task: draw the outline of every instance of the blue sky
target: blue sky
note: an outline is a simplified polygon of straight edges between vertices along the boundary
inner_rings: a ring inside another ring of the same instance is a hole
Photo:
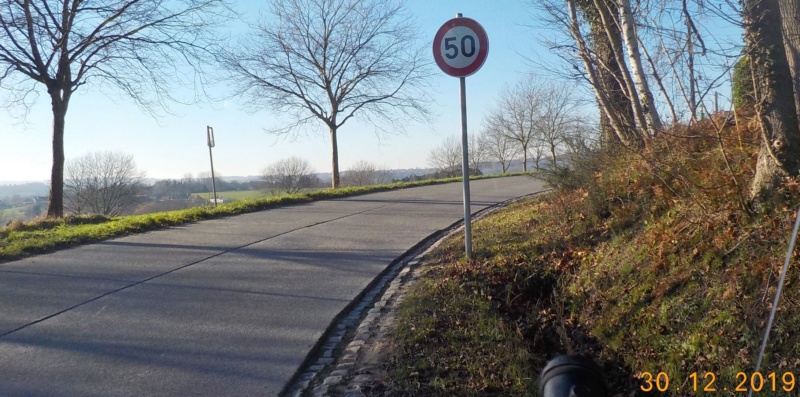
[[[170,114],[155,119],[141,110],[128,98],[111,88],[84,87],[73,96],[67,118],[65,137],[65,152],[67,160],[97,150],[109,150],[133,154],[139,168],[152,178],[179,178],[188,173],[209,172],[209,162],[205,136],[205,125],[213,126],[217,135],[214,153],[215,170],[224,176],[258,175],[269,162],[294,155],[308,159],[318,172],[330,172],[330,145],[326,129],[320,125],[317,132],[288,141],[265,133],[264,129],[276,126],[276,116],[266,110],[253,114],[244,111],[236,100],[203,103],[191,106],[173,105]],[[525,59],[542,52],[532,29],[522,25],[530,23],[530,8],[512,1],[449,1],[409,0],[407,10],[416,18],[423,38],[430,42],[439,26],[459,12],[480,22],[487,31],[490,42],[489,56],[481,70],[467,78],[468,108],[470,131],[479,132],[485,110],[490,107],[505,84],[514,82],[532,67]],[[404,134],[376,136],[373,127],[352,120],[340,130],[340,165],[343,170],[359,160],[366,160],[392,168],[427,167],[426,158],[429,150],[448,136],[459,134],[458,80],[438,72],[433,84],[436,89],[435,120],[430,124],[410,124]],[[51,163],[51,117],[48,100],[42,87],[37,87],[41,95],[26,117],[14,116],[14,112],[0,111],[0,181],[45,181],[49,179]],[[239,1],[237,7],[242,11],[266,11],[266,1]]]
[[[209,161],[205,135],[206,125],[214,127],[216,134],[214,153],[215,170],[224,177],[257,175],[271,162],[291,156],[307,158],[318,172],[330,172],[330,145],[327,129],[321,124],[306,135],[290,141],[267,134],[264,130],[281,126],[277,116],[266,110],[249,114],[236,99],[220,102],[206,102],[194,105],[172,105],[170,114],[155,119],[137,107],[133,101],[111,87],[86,86],[74,95],[70,104],[65,135],[65,155],[68,160],[90,152],[108,150],[132,154],[139,168],[151,178],[179,178],[188,173],[209,172]],[[469,133],[480,133],[484,117],[506,85],[513,84],[527,73],[535,72],[531,59],[546,63],[559,62],[536,39],[547,27],[530,27],[535,21],[532,8],[524,1],[448,0],[407,0],[407,9],[416,20],[426,46],[430,46],[437,29],[459,12],[481,23],[489,35],[490,47],[488,58],[481,70],[467,78]],[[390,168],[425,168],[428,152],[448,136],[460,134],[458,80],[435,69],[434,118],[432,124],[409,124],[404,134],[376,136],[372,125],[360,123],[357,118],[344,125],[339,132],[340,166],[343,171],[359,160],[366,160]],[[21,109],[0,112],[0,181],[48,181],[51,167],[51,132],[52,118],[44,88],[39,84],[40,97],[25,118],[12,116]],[[235,2],[239,11],[251,17],[267,11],[267,0]]]

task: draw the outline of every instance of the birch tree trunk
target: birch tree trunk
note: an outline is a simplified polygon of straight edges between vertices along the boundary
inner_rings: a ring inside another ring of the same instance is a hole
[[[627,65],[625,61],[622,39],[620,32],[620,25],[617,20],[617,4],[612,0],[594,0],[594,5],[598,12],[599,20],[603,29],[608,37],[610,48],[619,67],[620,75],[622,79],[619,83],[623,86],[632,106],[633,114],[638,128],[645,129],[647,124],[642,107],[641,102],[638,97],[634,83]]]
[[[599,11],[592,0],[577,1],[567,0],[570,22],[569,30],[578,47],[579,55],[587,74],[598,104],[604,144],[614,144],[618,142],[627,147],[641,147],[644,139],[636,128],[635,117],[633,113],[633,106],[625,87],[623,73],[616,57],[610,37],[619,37],[619,31],[614,29],[616,25],[609,27],[604,26]],[[580,29],[577,14],[577,7],[581,8],[590,26],[591,41],[595,45],[592,52]]]
[[[654,137],[658,131],[662,127],[660,118],[654,102],[654,98],[648,84],[642,64],[638,43],[638,37],[636,32],[630,4],[630,0],[619,0],[619,6],[622,35],[626,46],[634,83],[638,92],[638,97],[646,124],[645,127],[648,133],[649,137]]]

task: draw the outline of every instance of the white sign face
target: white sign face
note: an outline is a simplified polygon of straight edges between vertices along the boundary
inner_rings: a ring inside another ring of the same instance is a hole
[[[447,74],[454,77],[465,77],[471,75],[481,68],[487,57],[489,46],[488,38],[482,26],[473,19],[461,17],[460,15],[444,23],[437,32],[432,43],[433,57],[438,67]]]
[[[451,67],[458,69],[466,68],[476,61],[480,50],[480,42],[475,31],[466,26],[455,26],[446,32],[442,41],[440,50],[443,57],[442,58],[445,63]]]

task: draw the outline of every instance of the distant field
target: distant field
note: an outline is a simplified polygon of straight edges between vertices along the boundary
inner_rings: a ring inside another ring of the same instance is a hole
[[[247,190],[245,191],[229,191],[217,192],[217,198],[223,198],[233,200],[249,199],[262,198],[268,196],[269,194],[262,190]],[[213,197],[213,193],[198,193],[193,195],[200,197],[204,199],[209,199]]]
[[[0,221],[2,224],[0,227],[4,226],[9,221],[17,219],[25,219],[25,211],[31,206],[26,204],[26,206],[4,209],[0,210]]]

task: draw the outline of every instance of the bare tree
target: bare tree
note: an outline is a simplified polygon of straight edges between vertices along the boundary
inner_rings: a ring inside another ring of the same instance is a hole
[[[517,146],[503,133],[499,126],[490,124],[485,126],[484,130],[480,137],[482,145],[486,152],[488,157],[498,162],[501,166],[502,173],[506,172],[510,166],[511,162],[518,152]]]
[[[93,213],[108,216],[116,216],[133,207],[142,191],[144,173],[138,170],[132,155],[107,151],[90,153],[66,163],[64,187],[65,197],[65,206],[67,211],[77,214]]]
[[[558,76],[588,84],[594,93],[600,112],[603,142],[614,144],[618,142],[630,148],[641,148],[657,132],[662,121],[660,113],[668,112],[672,122],[694,121],[697,110],[702,108],[704,98],[722,83],[729,73],[731,61],[739,55],[741,47],[739,40],[712,34],[727,25],[740,25],[736,2],[670,1],[586,0],[530,0],[531,4],[540,10],[537,16],[547,26],[548,34],[542,41],[568,64],[553,66],[549,70]],[[658,87],[662,98],[656,98],[650,87]]]
[[[463,153],[460,139],[451,136],[443,140],[439,146],[433,148],[428,155],[428,164],[435,169],[438,174],[444,177],[457,177],[462,175],[462,167]],[[470,135],[468,146],[469,150],[468,159],[468,166],[470,175],[476,175],[480,174],[480,164],[486,161],[489,157],[488,151],[484,147],[478,135]]]
[[[382,184],[393,182],[391,172],[380,167],[375,164],[365,160],[360,160],[343,173],[343,186],[362,186]]]
[[[574,87],[567,85],[558,86],[553,84],[544,83],[533,78],[528,78],[502,93],[497,107],[486,120],[486,124],[510,141],[516,142],[523,155],[523,170],[527,171],[528,158],[533,157],[536,170],[540,169],[540,163],[546,152],[550,154],[551,163],[555,166],[557,162],[557,151],[564,141],[567,133],[578,120],[579,101],[574,94]],[[496,136],[491,150],[497,155],[498,141]]]
[[[482,173],[480,168],[482,164],[486,162],[491,158],[489,150],[486,146],[483,139],[478,134],[470,134],[468,138],[468,151],[469,171],[471,175],[481,175]],[[463,151],[462,156],[463,158]]]
[[[438,146],[433,148],[428,155],[428,164],[435,169],[437,173],[445,177],[455,177],[461,175],[462,157],[461,145],[458,139],[452,136],[447,138]]]
[[[570,124],[563,139],[564,147],[564,151],[567,157],[567,163],[573,162],[575,157],[583,156],[599,149],[601,141],[598,137],[601,132],[599,125],[588,122],[585,117],[577,117],[574,123]]]
[[[290,194],[298,193],[303,189],[313,187],[315,177],[313,168],[307,160],[297,157],[291,157],[286,159],[280,160],[266,167],[262,172],[262,179],[268,188],[275,189]]]
[[[402,128],[409,118],[427,118],[429,97],[426,90],[429,65],[427,49],[416,45],[416,28],[405,14],[402,2],[391,0],[272,0],[273,21],[263,21],[256,29],[253,39],[244,41],[241,48],[225,55],[224,61],[238,87],[237,93],[246,95],[254,109],[269,108],[277,113],[290,115],[294,120],[294,124],[273,133],[297,133],[301,127],[312,121],[322,122],[330,132],[332,159],[332,187],[339,187],[338,131],[345,123],[358,115],[378,127],[387,123],[395,130]]]
[[[636,31],[630,0],[619,0],[620,26],[622,34],[627,50],[628,57],[632,71],[633,83],[635,84],[638,95],[637,99],[641,105],[643,116],[645,123],[642,127],[647,129],[649,137],[654,137],[658,131],[662,127],[661,122],[654,99],[647,80],[643,66],[639,49],[639,39]]]
[[[609,8],[614,9],[614,5],[605,0],[566,0],[565,4],[557,0],[541,1],[542,14],[547,16],[546,22],[561,27],[565,34],[571,38],[573,44],[557,45],[558,48],[564,48],[563,58],[570,62],[573,70],[579,70],[583,67],[585,74],[578,77],[589,83],[594,93],[600,112],[600,120],[605,142],[610,144],[619,143],[629,147],[640,147],[643,143],[643,134],[636,129],[636,120],[635,103],[629,89],[626,66],[619,50],[621,46],[621,34],[618,23],[608,23],[613,17],[613,13],[609,13]],[[589,25],[589,32],[584,31],[584,23]]]
[[[540,110],[535,119],[536,138],[549,152],[551,156],[551,168],[557,168],[557,150],[564,142],[578,122],[578,101],[573,94],[574,88],[567,85],[546,85],[540,91],[541,104]]]
[[[516,142],[523,156],[523,170],[527,172],[528,152],[534,140],[535,130],[535,119],[540,109],[540,98],[537,83],[532,77],[518,82],[515,86],[508,88],[502,93],[498,102],[498,107],[489,114],[487,123],[497,125],[505,136],[512,141]]]
[[[14,92],[19,101],[24,103],[40,82],[49,95],[53,116],[53,163],[51,177],[50,201],[47,214],[50,218],[63,216],[64,135],[67,111],[73,94],[87,83],[109,83],[118,87],[148,110],[172,98],[170,89],[176,81],[194,82],[196,76],[180,67],[186,64],[195,71],[201,71],[200,65],[208,50],[219,38],[210,33],[218,23],[224,21],[228,9],[225,0],[76,0],[11,0],[0,2],[0,85]]]
[[[546,156],[547,148],[544,140],[538,139],[533,139],[531,144],[527,153],[527,158],[533,161],[533,164],[536,171],[541,170],[541,165],[542,161]]]

